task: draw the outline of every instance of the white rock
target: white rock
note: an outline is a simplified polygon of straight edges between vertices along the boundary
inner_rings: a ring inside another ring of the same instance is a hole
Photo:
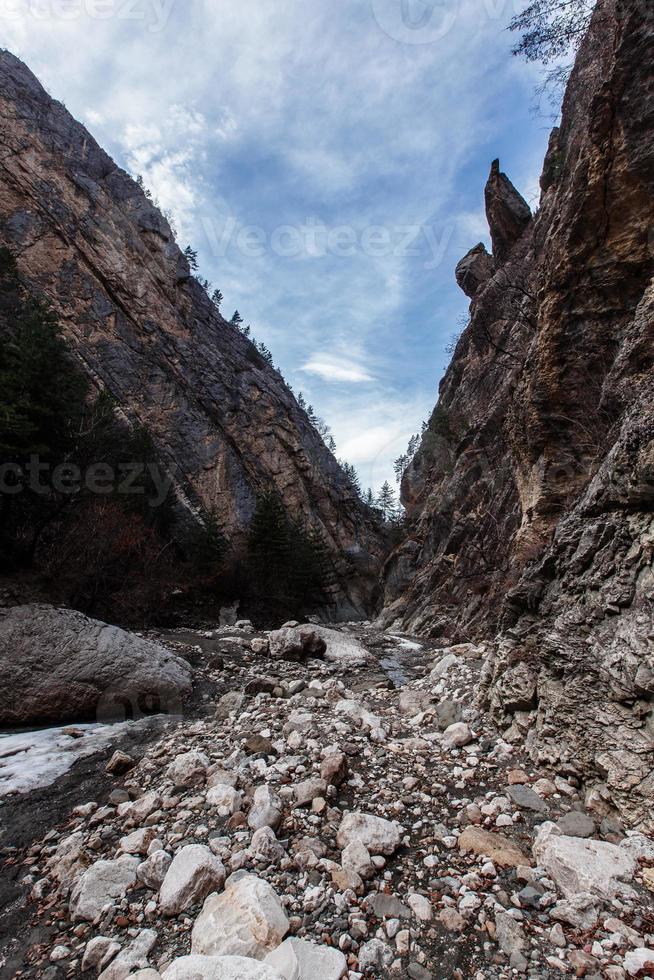
[[[138,866],[137,871],[137,878],[147,887],[154,891],[159,891],[172,862],[172,856],[162,848],[150,853],[145,861]]]
[[[235,880],[229,879],[224,892],[219,895],[210,895],[206,900],[193,928],[191,949],[193,953],[208,955],[236,955],[262,959],[280,944],[289,929],[289,922],[277,894],[267,882],[256,876],[245,874]]]
[[[83,956],[81,965],[82,971],[100,967],[107,964],[121,949],[121,945],[112,938],[101,936],[96,936],[87,943]]]
[[[163,974],[164,980],[281,980],[280,974],[268,966],[255,960],[238,956],[213,956],[189,955],[175,960]]]
[[[282,845],[277,839],[273,830],[269,827],[263,827],[253,833],[251,842],[250,849],[255,859],[270,865],[279,863],[286,855],[286,851]]]
[[[443,743],[446,748],[462,747],[473,741],[473,735],[468,725],[463,722],[456,722],[448,727],[443,734]]]
[[[347,664],[347,667],[365,665],[370,658],[366,648],[353,636],[323,626],[311,624],[311,630],[325,641],[327,647],[323,657],[327,662]]]
[[[625,954],[624,967],[626,971],[630,976],[634,976],[647,966],[654,966],[654,950],[643,947],[640,947]]]
[[[392,855],[400,845],[403,828],[398,824],[376,816],[362,813],[345,813],[338,830],[337,841],[339,848],[344,849],[350,844],[357,841],[364,845],[371,855]]]
[[[334,709],[337,714],[342,714],[349,718],[354,724],[363,729],[370,731],[383,729],[381,721],[378,717],[365,708],[360,701],[349,699],[345,699],[340,701],[336,704]]]
[[[431,921],[433,914],[431,903],[426,897],[418,894],[410,894],[407,898],[407,903],[414,913],[417,919],[424,922]]]
[[[603,841],[576,838],[558,834],[553,822],[546,822],[538,828],[533,850],[537,864],[545,869],[566,897],[571,898],[581,893],[589,893],[597,895],[603,899],[611,899],[619,895],[631,894],[632,890],[625,882],[633,880],[636,867],[636,859],[621,847]]]
[[[283,806],[278,795],[267,784],[258,787],[255,791],[252,805],[248,817],[248,825],[253,831],[267,826],[276,830],[280,823],[283,810]]]
[[[136,880],[136,869],[139,863],[137,858],[126,856],[113,861],[99,860],[84,872],[76,882],[71,895],[70,910],[73,919],[93,921],[106,905],[113,905],[115,900],[123,897]]]
[[[156,838],[156,832],[155,828],[150,827],[140,829],[120,839],[119,846],[124,853],[146,855],[150,844]]]
[[[210,763],[206,754],[193,750],[177,756],[168,767],[167,776],[175,786],[190,787],[203,784],[206,778],[206,773]]]
[[[434,681],[438,680],[447,675],[453,667],[459,664],[460,662],[459,658],[455,655],[450,653],[442,657],[431,671],[430,675],[430,679]]]
[[[187,908],[203,900],[210,892],[221,888],[225,880],[225,870],[221,861],[204,845],[195,844],[186,846],[176,853],[163,881],[159,895],[159,907],[165,915],[175,915]]]
[[[141,931],[126,948],[121,951],[118,955],[100,975],[98,980],[123,980],[131,974],[134,968],[143,969],[148,968],[148,957],[157,940],[157,933],[153,930],[147,929]]]
[[[279,947],[267,956],[264,962],[275,969],[284,980],[339,980],[347,974],[347,960],[341,951],[326,946],[314,944],[297,938],[288,938]]]
[[[341,864],[344,869],[358,874],[361,878],[366,879],[372,877],[375,872],[370,853],[363,843],[359,840],[355,839],[342,850],[341,857]]]
[[[218,816],[224,817],[232,815],[241,809],[243,794],[231,786],[224,784],[215,784],[208,790],[206,798],[208,804],[217,811]]]

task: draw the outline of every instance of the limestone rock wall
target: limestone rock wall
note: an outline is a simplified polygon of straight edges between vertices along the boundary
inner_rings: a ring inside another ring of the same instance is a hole
[[[485,193],[492,240],[500,249],[475,278],[469,321],[441,386],[439,403],[402,488],[411,523],[408,538],[386,563],[384,622],[453,641],[500,637],[486,666],[485,701],[511,736],[526,732],[533,756],[590,780],[597,805],[637,820],[654,797],[654,639],[652,551],[654,542],[654,81],[650,68],[654,55],[654,8],[637,0],[599,0],[589,34],[582,47],[566,93],[561,126],[553,132],[543,174],[540,208],[531,220],[495,164]]]

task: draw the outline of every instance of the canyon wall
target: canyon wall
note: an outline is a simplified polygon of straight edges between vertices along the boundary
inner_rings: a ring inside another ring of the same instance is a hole
[[[251,342],[221,316],[191,271],[167,221],[131,177],[117,166],[61,104],[51,99],[27,67],[7,51],[0,53],[0,240],[16,254],[21,276],[51,303],[75,352],[96,387],[113,395],[128,422],[146,425],[174,482],[182,515],[194,521],[200,508],[214,510],[228,536],[238,535],[253,515],[257,494],[274,487],[291,514],[322,533],[337,565],[340,584],[333,597],[343,616],[365,611],[372,600],[378,569],[379,544],[369,511],[364,507],[279,373],[266,362]]]
[[[587,779],[594,806],[609,813],[616,808],[633,823],[644,817],[654,799],[654,636],[652,555],[654,544],[654,75],[654,7],[639,0],[600,0],[567,88],[560,127],[552,132],[542,177],[540,206],[534,215],[495,161],[485,192],[493,255],[479,244],[460,262],[456,279],[471,298],[470,317],[440,388],[440,399],[401,488],[410,523],[407,538],[386,562],[384,622],[447,641],[490,640],[483,699],[509,737],[526,737],[534,758]]]

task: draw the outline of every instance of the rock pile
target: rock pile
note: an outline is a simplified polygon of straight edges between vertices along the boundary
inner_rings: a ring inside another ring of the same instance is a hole
[[[466,650],[422,650],[421,676],[398,691],[370,670],[370,662],[397,641],[365,627],[342,631],[343,642],[364,643],[367,663],[353,666],[321,660],[272,660],[252,635],[225,662],[219,675],[231,688],[203,714],[168,730],[132,768],[114,767],[115,786],[107,796],[77,805],[64,825],[54,828],[25,852],[7,851],[9,865],[21,865],[30,894],[32,925],[47,931],[47,940],[31,948],[17,977],[165,980],[216,978],[223,980],[359,980],[363,977],[477,978],[581,976],[620,979],[643,974],[654,957],[654,841],[589,809],[577,781],[561,773],[533,771],[519,747],[503,740],[472,705],[482,663]],[[265,655],[268,683],[261,683],[260,668]]]

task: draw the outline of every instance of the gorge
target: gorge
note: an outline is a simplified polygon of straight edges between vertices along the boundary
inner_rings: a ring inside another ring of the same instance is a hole
[[[543,166],[538,207],[532,209],[495,159],[483,195],[492,248],[472,243],[455,274],[471,305],[422,439],[401,480],[405,520],[390,529],[363,499],[280,374],[209,298],[160,210],[14,55],[0,51],[0,242],[15,258],[21,282],[47,301],[95,395],[107,393],[127,428],[145,425],[173,486],[175,527],[201,525],[210,512],[230,541],[246,541],[261,495],[272,494],[328,555],[331,573],[324,601],[302,610],[302,621],[265,620],[219,593],[186,623],[149,620],[137,634],[52,605],[31,579],[10,580],[0,606],[0,656],[6,679],[0,702],[1,725],[57,725],[57,782],[44,778],[22,793],[2,772],[21,745],[0,753],[4,911],[0,917],[0,972],[8,977],[269,980],[339,977],[483,978],[583,976],[622,980],[654,971],[654,570],[654,6],[637,0],[598,0],[574,66]],[[83,749],[94,721],[99,748]]]

